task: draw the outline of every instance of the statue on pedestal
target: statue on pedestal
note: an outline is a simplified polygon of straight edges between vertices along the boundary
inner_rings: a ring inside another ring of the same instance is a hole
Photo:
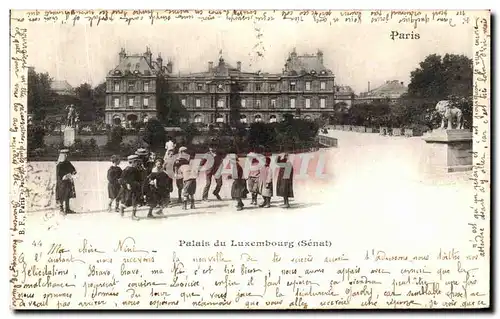
[[[69,127],[74,127],[75,125],[76,114],[76,110],[73,104],[66,106],[67,115],[66,126]]]
[[[441,100],[436,105],[436,111],[440,114],[441,118],[441,124],[440,129],[444,130],[447,122],[446,129],[450,130],[451,129],[463,129],[463,116],[462,111],[458,108],[449,100]],[[457,123],[454,126],[453,123]]]
[[[427,146],[425,149],[428,167],[428,172],[433,174],[441,172],[454,172],[467,171],[472,169],[472,132],[464,128],[464,116],[462,110],[457,107],[457,105],[464,105],[467,100],[452,97],[446,100],[439,101],[435,108],[437,112],[441,117],[441,127],[423,136]]]

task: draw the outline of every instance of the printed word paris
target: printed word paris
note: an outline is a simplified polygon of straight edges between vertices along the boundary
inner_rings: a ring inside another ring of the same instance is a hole
[[[416,40],[420,39],[420,34],[413,31],[410,33],[401,33],[397,31],[391,31],[390,38],[395,41],[396,40]]]

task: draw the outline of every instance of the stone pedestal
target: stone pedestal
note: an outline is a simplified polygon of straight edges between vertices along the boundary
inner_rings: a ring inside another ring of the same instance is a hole
[[[445,130],[437,129],[423,136],[424,141],[426,142],[427,162],[431,171],[442,172],[456,172],[472,170],[472,132],[465,130],[452,129],[450,130]]]
[[[75,128],[69,127],[65,127],[63,132],[64,134],[64,145],[65,147],[69,147],[73,145],[75,141],[75,138],[76,132]]]

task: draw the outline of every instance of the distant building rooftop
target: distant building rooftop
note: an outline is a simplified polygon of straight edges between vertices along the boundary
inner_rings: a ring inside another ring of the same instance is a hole
[[[361,93],[359,97],[366,98],[398,98],[409,90],[404,84],[404,83],[397,80],[392,80],[390,81],[386,81],[386,83],[370,91]]]
[[[323,53],[320,49],[316,54],[310,54],[298,55],[295,49],[290,53],[285,66],[284,72],[290,75],[295,74],[299,75],[306,73],[315,73],[319,74],[332,75],[332,72],[324,66],[323,61]]]
[[[55,93],[63,95],[71,95],[74,93],[74,89],[73,88],[67,81],[63,80],[64,81],[52,81],[51,86],[51,88]]]

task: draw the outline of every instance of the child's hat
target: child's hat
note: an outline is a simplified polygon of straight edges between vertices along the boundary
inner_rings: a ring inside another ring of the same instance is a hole
[[[129,162],[132,161],[137,160],[138,158],[138,156],[136,155],[131,155],[127,157],[127,158]]]
[[[148,155],[148,154],[147,150],[143,148],[140,148],[134,153],[139,156],[143,156]]]

